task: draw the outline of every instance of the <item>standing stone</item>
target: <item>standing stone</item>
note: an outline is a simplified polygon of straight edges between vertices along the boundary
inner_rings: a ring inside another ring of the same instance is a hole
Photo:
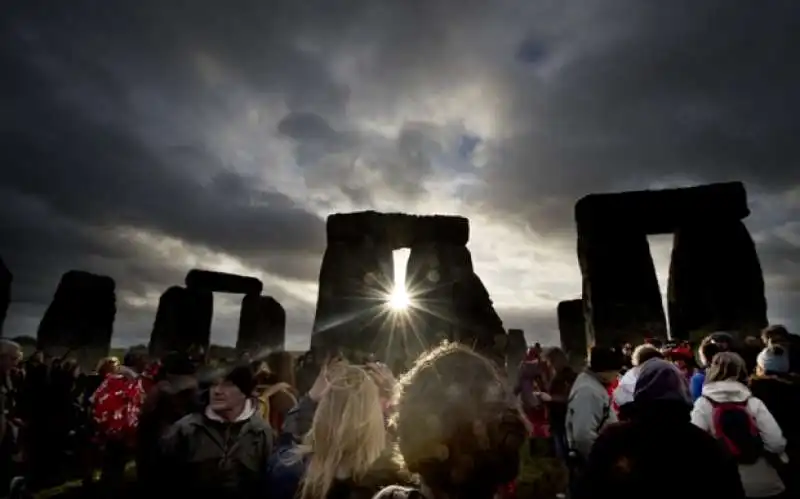
[[[347,243],[330,243],[324,254],[320,272],[318,298],[311,343],[312,347],[327,351],[343,349],[365,352],[375,352],[380,348],[378,341],[386,327],[387,315],[386,301],[392,289],[394,280],[392,248],[366,239],[359,244]]]
[[[11,298],[11,289],[13,276],[9,269],[7,268],[2,259],[0,259],[0,336],[3,332],[3,326],[7,313]]]
[[[160,298],[149,346],[151,355],[161,357],[172,351],[208,350],[210,339],[213,310],[213,293],[206,290],[189,289],[177,286],[173,286],[166,290]]]
[[[748,335],[755,334],[767,325],[767,308],[763,275],[754,242],[744,224],[738,220],[706,220],[702,224],[682,226],[675,234],[670,271],[668,294],[668,305],[672,337],[684,339],[693,339],[711,332],[724,330],[738,333],[743,338]]]
[[[279,302],[272,297],[247,294],[242,301],[236,348],[240,354],[247,352],[255,354],[256,358],[271,352],[284,350],[286,331],[286,312]]]
[[[491,359],[499,366],[504,365],[507,345],[507,337],[502,321],[494,309],[493,303],[487,290],[479,277],[472,273],[454,283],[454,315],[456,319],[457,329],[454,339],[465,344],[472,346],[475,350]]]
[[[81,271],[71,270],[62,276],[52,301],[45,313],[38,328],[37,339],[40,347],[47,354],[57,356],[68,354],[76,358],[85,369],[93,369],[99,360],[108,355],[116,311],[115,283],[112,278]]]
[[[558,324],[561,346],[567,355],[572,365],[578,365],[586,360],[589,345],[584,312],[584,303],[582,299],[577,299],[573,300],[563,301],[558,304],[557,310]]]
[[[406,273],[406,286],[413,302],[412,312],[415,328],[410,347],[414,356],[446,340],[454,340],[458,327],[454,307],[453,285],[473,273],[471,257],[469,251],[463,246],[440,245],[428,243],[413,246],[408,259]]]
[[[611,232],[580,234],[578,240],[578,255],[583,278],[583,290],[584,310],[589,344],[612,345],[626,340],[638,345],[646,336],[666,336],[666,320],[662,304],[661,294],[646,234],[637,232]]]

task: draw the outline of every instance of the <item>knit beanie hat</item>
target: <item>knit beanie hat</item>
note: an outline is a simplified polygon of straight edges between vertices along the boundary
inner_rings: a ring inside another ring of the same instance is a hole
[[[757,357],[757,365],[767,373],[785,374],[789,372],[790,366],[790,361],[788,353],[783,347],[773,345],[762,350]]]
[[[238,365],[230,370],[223,380],[235,385],[245,396],[251,396],[255,388],[255,380],[253,370],[247,365]]]

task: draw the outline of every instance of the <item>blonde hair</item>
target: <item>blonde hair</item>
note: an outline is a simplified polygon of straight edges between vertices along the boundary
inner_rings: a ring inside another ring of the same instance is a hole
[[[335,479],[343,475],[358,480],[365,475],[387,447],[387,436],[379,396],[379,389],[371,376],[362,368],[349,365],[337,365],[328,372],[330,388],[321,399],[315,412],[310,431],[306,434],[294,455],[295,460],[309,459],[300,488],[299,499],[325,499]]]
[[[732,352],[720,352],[714,356],[706,373],[706,383],[719,381],[734,380],[742,383],[746,383],[749,376],[745,361],[739,354]]]

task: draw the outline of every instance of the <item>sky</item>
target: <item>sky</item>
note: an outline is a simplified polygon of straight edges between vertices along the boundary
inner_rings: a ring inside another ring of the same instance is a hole
[[[257,276],[287,310],[289,349],[308,347],[328,213],[366,209],[463,215],[471,219],[470,247],[476,271],[485,283],[506,326],[524,328],[530,341],[556,342],[556,303],[581,294],[572,207],[583,194],[739,180],[747,184],[752,214],[746,221],[757,243],[767,283],[770,320],[800,328],[800,117],[800,1],[676,0],[336,0],[139,0],[135,2],[8,0],[0,24],[0,255],[14,275],[13,300],[3,334],[33,334],[63,272],[77,268],[114,277],[118,288],[114,344],[124,346],[148,341],[159,295],[194,266]],[[241,296],[216,295],[212,342],[234,344]],[[666,277],[671,240],[669,235],[650,239],[662,286]]]

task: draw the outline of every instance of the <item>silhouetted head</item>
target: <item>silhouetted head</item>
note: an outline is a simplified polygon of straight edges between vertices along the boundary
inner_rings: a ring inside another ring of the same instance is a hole
[[[614,348],[603,346],[595,346],[590,349],[589,354],[588,365],[589,369],[602,379],[604,382],[609,383],[618,377],[620,371],[624,365],[624,358],[620,352]]]
[[[691,398],[686,380],[682,372],[672,363],[663,359],[653,358],[640,365],[634,392],[634,404],[632,413],[634,418],[657,419],[661,420],[670,419],[687,420],[692,406]]]
[[[507,483],[517,476],[519,469],[519,449],[527,439],[527,429],[513,392],[500,375],[491,361],[460,344],[446,344],[422,355],[408,373],[400,379],[394,420],[399,450],[409,470],[418,474],[437,496],[458,497],[491,497],[499,485]]]

